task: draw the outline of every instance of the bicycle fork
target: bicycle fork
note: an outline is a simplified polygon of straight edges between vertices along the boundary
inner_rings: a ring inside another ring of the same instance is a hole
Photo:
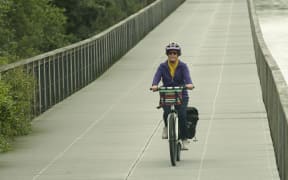
[[[178,140],[179,131],[178,126],[178,116],[175,110],[175,106],[173,104],[171,107],[171,113],[169,114],[167,119],[169,120],[171,115],[172,116],[174,117],[172,119],[174,120],[173,124],[175,129],[174,130],[176,131],[172,132],[170,130],[171,128],[169,127],[170,125],[169,121],[167,124],[168,124],[168,140],[172,140],[169,138],[173,137],[173,140],[179,141]],[[174,134],[169,134],[172,133]]]

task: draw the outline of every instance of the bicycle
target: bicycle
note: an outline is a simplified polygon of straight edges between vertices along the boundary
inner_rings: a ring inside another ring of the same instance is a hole
[[[182,102],[182,91],[186,88],[181,86],[179,87],[158,87],[158,90],[160,94],[160,105],[157,107],[158,109],[165,105],[166,106],[170,106],[170,112],[167,119],[168,129],[168,138],[170,155],[170,159],[172,166],[176,166],[176,161],[180,161],[181,159],[181,152],[182,146],[181,139],[179,139],[178,117],[178,116],[176,108],[175,110],[175,105],[180,105]]]

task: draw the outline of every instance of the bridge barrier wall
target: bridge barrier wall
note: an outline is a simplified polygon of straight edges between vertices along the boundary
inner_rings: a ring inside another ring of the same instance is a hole
[[[11,64],[5,65],[0,67],[0,75],[12,70],[17,67],[24,67],[25,72],[32,74],[36,81],[33,110],[32,116],[37,116],[65,98],[92,82],[111,66],[130,49],[135,45],[147,34],[181,4],[186,0],[158,0],[122,21],[97,35],[88,39],[79,42],[38,56]]]
[[[288,113],[288,89],[287,84],[275,60],[268,49],[264,40],[258,20],[253,0],[247,0],[248,2],[250,21],[253,40],[258,73],[261,85],[263,99],[267,113],[268,118],[269,122],[270,130],[273,142],[276,159],[279,173],[281,180],[288,180],[288,125],[287,121]]]

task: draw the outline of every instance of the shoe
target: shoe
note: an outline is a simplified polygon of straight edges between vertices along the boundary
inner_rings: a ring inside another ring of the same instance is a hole
[[[163,129],[162,135],[162,139],[168,139],[168,128],[165,126]]]
[[[189,143],[190,142],[186,139],[182,140],[182,143],[181,150],[189,150],[189,148],[187,147]]]

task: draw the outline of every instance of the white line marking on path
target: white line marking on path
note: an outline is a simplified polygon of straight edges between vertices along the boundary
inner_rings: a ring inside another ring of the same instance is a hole
[[[212,126],[214,119],[216,108],[216,102],[219,95],[221,83],[222,83],[223,74],[224,68],[225,56],[227,53],[227,48],[229,33],[230,29],[232,12],[234,1],[232,1],[231,6],[231,12],[229,17],[229,21],[227,27],[227,33],[225,41],[225,47],[222,60],[220,74],[219,80],[217,84],[217,87],[215,96],[213,102],[211,118],[210,119],[206,136],[204,145],[204,149],[202,153],[199,170],[198,173],[197,180],[200,180],[201,178],[203,168],[204,160],[205,157],[207,152],[209,138],[211,131]],[[219,4],[220,6],[220,3]]]

